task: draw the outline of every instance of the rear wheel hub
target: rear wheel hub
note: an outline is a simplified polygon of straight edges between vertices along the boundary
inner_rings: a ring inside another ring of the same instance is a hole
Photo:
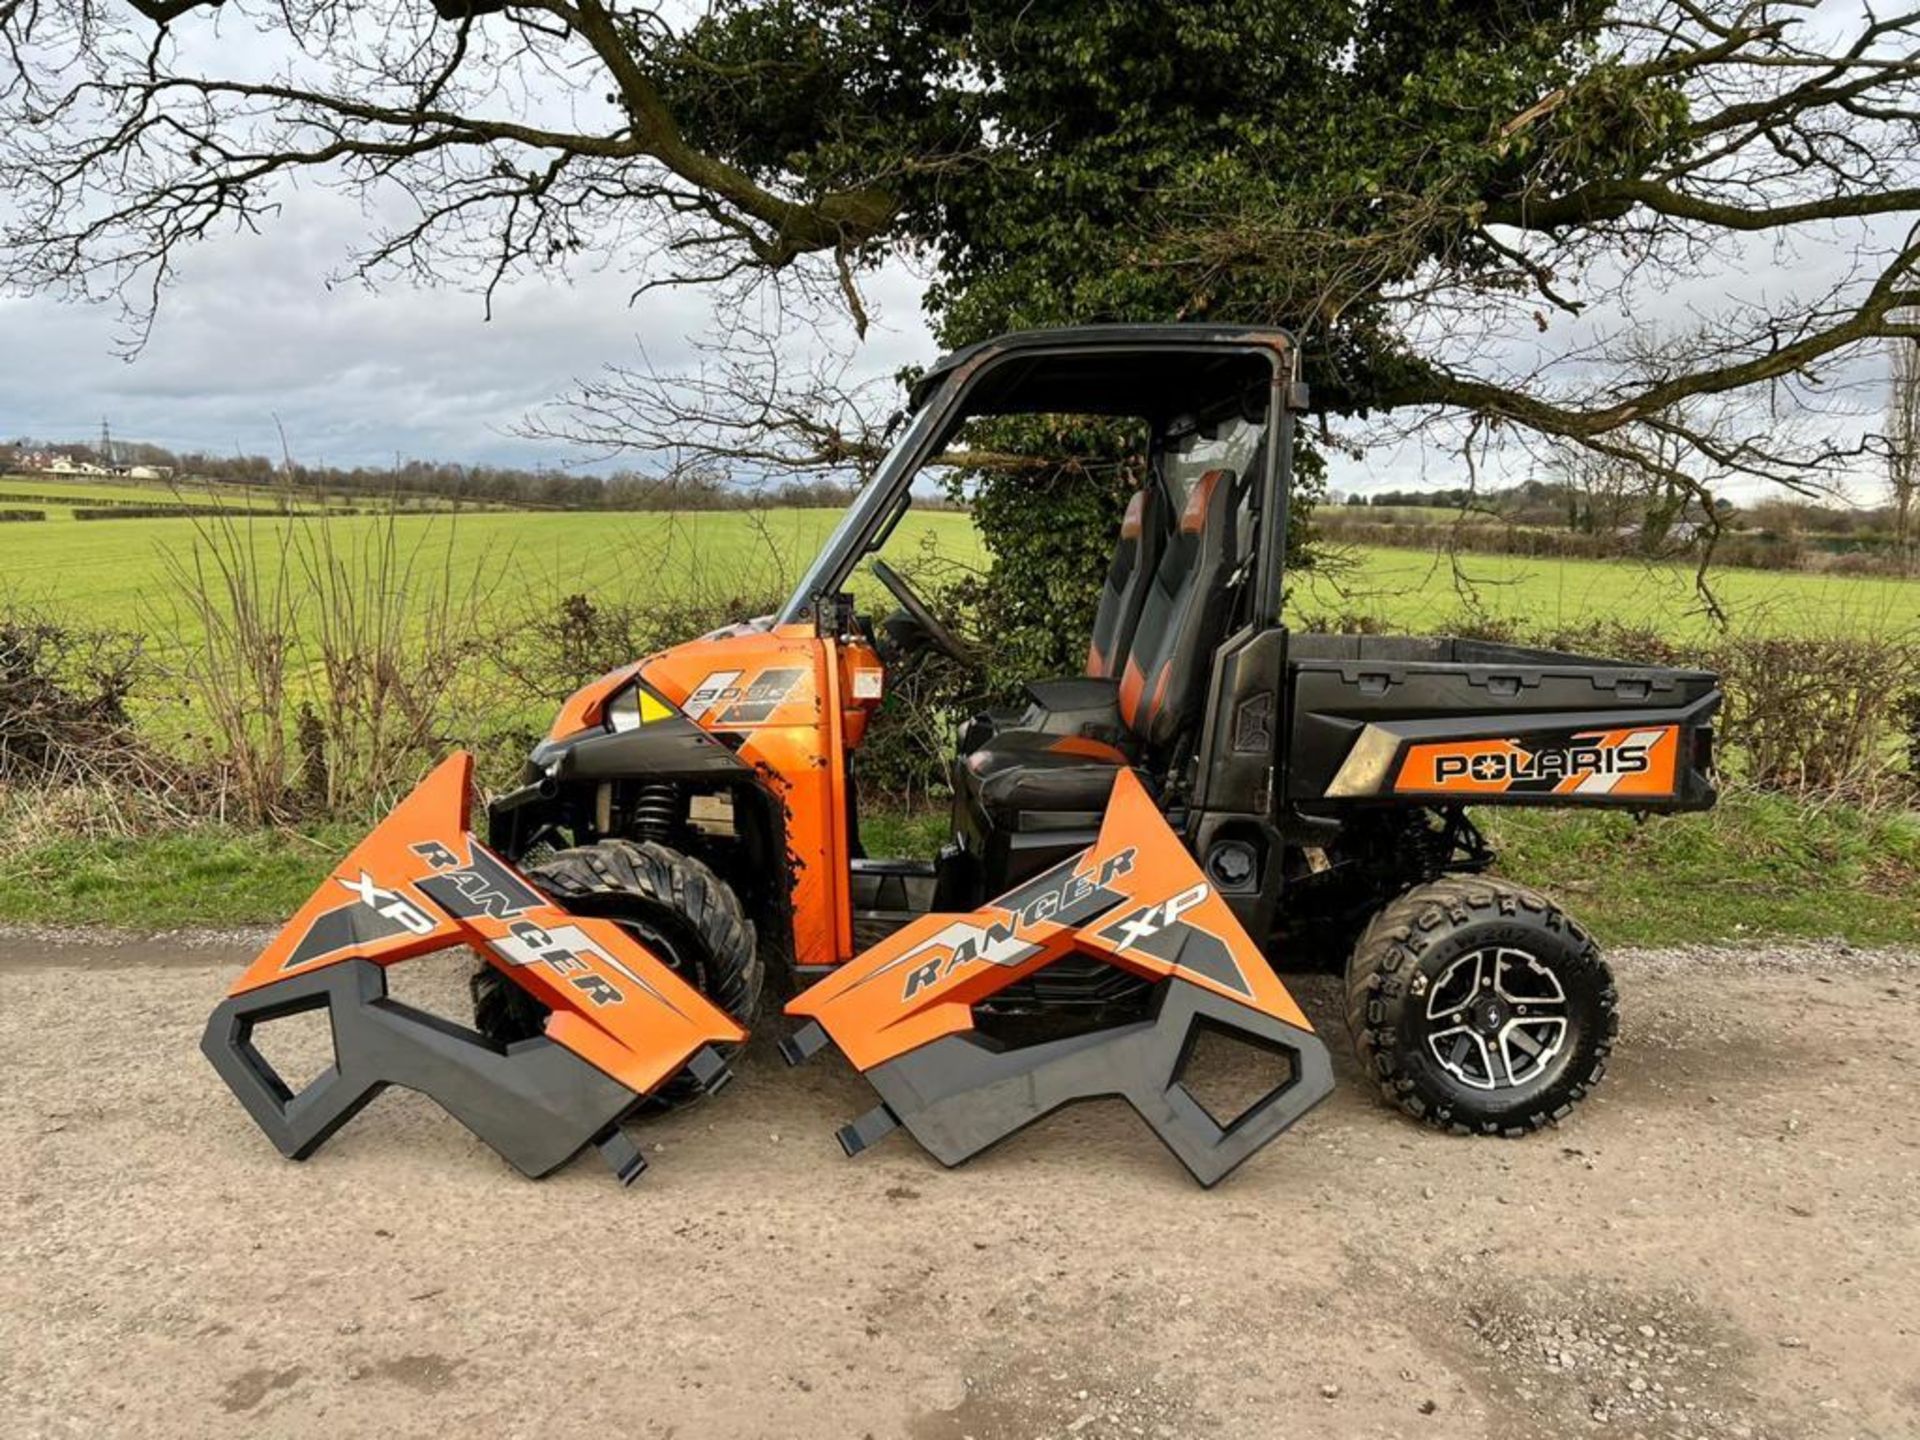
[[[1511,1089],[1537,1082],[1553,1068],[1568,1039],[1568,1008],[1565,990],[1549,965],[1525,949],[1491,946],[1466,953],[1446,969],[1428,991],[1426,1017],[1428,1026],[1427,1047],[1442,1069],[1468,1087],[1490,1091]]]

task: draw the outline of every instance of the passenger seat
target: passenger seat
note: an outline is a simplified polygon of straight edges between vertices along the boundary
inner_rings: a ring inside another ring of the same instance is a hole
[[[1019,830],[1044,815],[1043,828],[1057,831],[1073,811],[1095,824],[1120,769],[1143,760],[1164,761],[1176,740],[1202,719],[1213,652],[1224,638],[1232,581],[1241,559],[1237,535],[1242,486],[1233,470],[1209,470],[1197,480],[1151,577],[1128,654],[1113,692],[1115,739],[1022,729],[995,734],[955,766],[956,829],[983,843],[992,830]]]

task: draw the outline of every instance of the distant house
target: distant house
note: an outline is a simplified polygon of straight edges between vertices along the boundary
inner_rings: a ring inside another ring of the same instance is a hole
[[[129,478],[137,480],[164,480],[172,478],[174,471],[172,466],[137,464],[124,468],[124,474]]]
[[[1689,520],[1676,520],[1665,531],[1663,539],[1665,544],[1671,547],[1682,548],[1691,546],[1699,540],[1705,528],[1702,523]],[[1615,535],[1622,540],[1638,540],[1644,527],[1638,522],[1632,522],[1616,527]]]
[[[114,473],[106,467],[91,461],[77,461],[67,455],[57,455],[52,460],[48,468],[52,474],[92,478],[105,478]]]

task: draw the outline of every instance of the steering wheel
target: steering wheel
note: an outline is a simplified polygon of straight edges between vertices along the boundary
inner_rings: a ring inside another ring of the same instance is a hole
[[[961,664],[972,664],[972,652],[931,611],[902,576],[883,560],[876,558],[871,561],[871,570],[908,614],[922,629],[938,650]]]

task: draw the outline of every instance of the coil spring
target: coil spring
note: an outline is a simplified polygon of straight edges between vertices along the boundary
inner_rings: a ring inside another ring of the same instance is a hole
[[[671,840],[681,823],[682,799],[678,785],[666,782],[657,782],[642,786],[635,797],[631,827],[641,839],[663,842]]]

